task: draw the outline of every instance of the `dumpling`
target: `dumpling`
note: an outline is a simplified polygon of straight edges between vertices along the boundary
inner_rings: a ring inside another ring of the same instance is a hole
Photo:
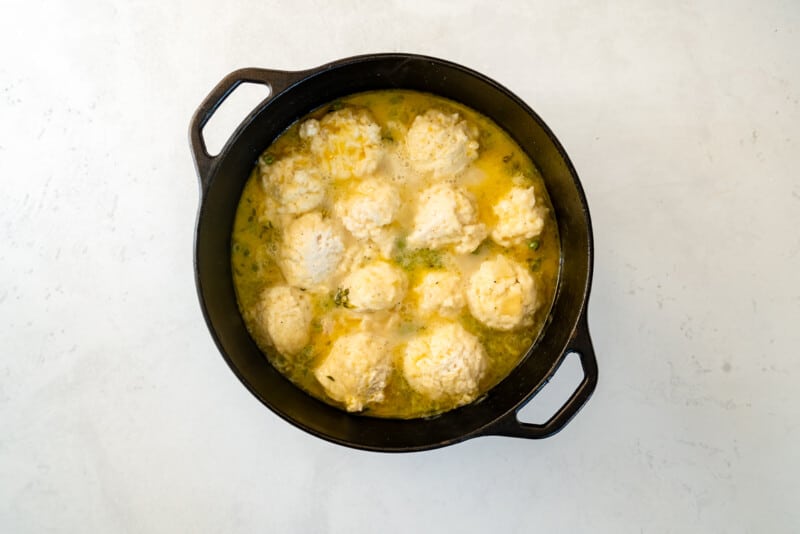
[[[532,321],[532,315],[537,306],[537,294],[533,278],[527,268],[499,253],[494,259],[485,260],[469,279],[466,292],[467,303],[471,314],[488,327],[500,330],[510,330]]]
[[[361,181],[353,187],[352,191],[334,205],[334,211],[341,220],[346,229],[355,237],[359,239],[365,239],[377,237],[386,226],[393,222],[400,206],[400,197],[396,188],[387,182],[373,178],[369,178]]]
[[[325,287],[330,278],[335,272],[344,252],[344,246],[341,234],[330,220],[324,219],[320,212],[310,212],[292,221],[285,230],[280,255],[280,264],[281,270],[288,283],[295,287],[316,289],[321,286]]]
[[[321,120],[310,119],[301,124],[299,130],[300,137],[308,142],[311,151],[318,159],[323,169],[335,180],[342,180],[354,177],[359,178],[364,177],[376,171],[384,156],[380,126],[373,120],[371,114],[366,110],[346,107],[326,114]]]
[[[346,276],[350,273],[370,263],[383,257],[381,252],[375,244],[369,241],[354,242],[346,248],[336,271],[336,278],[340,279]]]
[[[270,288],[263,293],[260,305],[260,319],[272,343],[281,354],[290,355],[301,351],[309,343],[309,330],[312,317],[312,308],[309,296],[299,289],[283,285]]]
[[[501,246],[506,247],[521,243],[540,234],[544,225],[544,209],[537,207],[533,188],[514,187],[493,206],[493,211],[498,221],[490,234],[492,239]]]
[[[377,311],[391,308],[397,305],[405,296],[407,285],[407,279],[402,270],[384,261],[377,261],[355,270],[345,277],[341,283],[342,289],[347,290],[348,304],[357,311]]]
[[[435,326],[430,332],[414,338],[406,345],[403,360],[403,373],[409,385],[416,391],[433,400],[451,398],[458,407],[474,400],[479,390],[479,384],[487,365],[484,349],[477,338],[468,332],[459,324],[453,322]]]
[[[307,155],[293,154],[268,164],[263,162],[259,164],[260,175],[264,189],[274,198],[278,213],[299,214],[312,210],[321,204],[325,196],[325,183]]]
[[[437,178],[447,178],[458,174],[477,158],[479,145],[477,129],[469,124],[457,113],[447,114],[435,109],[431,109],[416,117],[406,135],[406,152],[410,163],[417,172],[430,173]]]
[[[464,290],[461,277],[456,271],[433,271],[424,275],[421,282],[413,289],[418,299],[418,308],[422,315],[438,314],[444,317],[456,317],[465,306]]]
[[[388,349],[388,343],[384,338],[362,332],[340,336],[334,343],[327,357],[314,372],[315,377],[331,398],[343,403],[348,411],[360,411],[369,403],[381,402],[384,398],[384,390],[392,368]]]
[[[470,253],[475,250],[486,237],[488,233],[484,224],[479,222],[478,215],[472,195],[465,190],[446,183],[430,186],[421,193],[418,207],[413,219],[413,228],[407,239],[407,243],[410,248],[439,248],[452,245],[455,253],[460,254]]]

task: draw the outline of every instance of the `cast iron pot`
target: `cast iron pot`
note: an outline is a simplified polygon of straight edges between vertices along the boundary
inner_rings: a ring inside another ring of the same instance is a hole
[[[235,71],[224,78],[203,101],[190,123],[190,141],[201,190],[195,237],[195,275],[200,304],[212,336],[231,369],[255,397],[284,419],[315,436],[346,446],[376,451],[416,451],[440,447],[478,436],[495,435],[543,439],[561,430],[587,401],[596,387],[598,371],[586,321],[586,306],[590,288],[593,260],[593,246],[589,212],[578,176],[562,146],[537,114],[507,89],[475,71],[440,59],[406,54],[375,54],[344,59],[311,70],[292,72],[250,68]],[[429,419],[389,420],[345,413],[306,394],[273,368],[248,334],[237,306],[230,265],[231,234],[235,211],[244,185],[260,153],[293,122],[319,106],[351,93],[389,88],[402,88],[434,93],[462,103],[494,119],[524,149],[542,173],[554,207],[562,248],[562,264],[555,300],[546,327],[519,365],[480,401]],[[243,82],[267,85],[271,94],[248,115],[215,158],[209,155],[202,136],[202,128],[227,96]],[[578,353],[585,377],[567,402],[544,424],[529,424],[518,421],[516,413],[550,380],[567,354]]]

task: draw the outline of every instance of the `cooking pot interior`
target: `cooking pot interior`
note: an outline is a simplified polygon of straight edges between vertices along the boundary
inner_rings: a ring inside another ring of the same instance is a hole
[[[543,122],[520,100],[486,77],[455,65],[422,58],[380,56],[340,62],[313,71],[268,102],[237,130],[211,168],[209,184],[203,195],[196,236],[196,263],[199,292],[216,340],[232,369],[258,398],[291,423],[328,440],[365,449],[384,450],[415,450],[445,445],[482,433],[495,421],[516,408],[544,384],[560,362],[584,306],[591,266],[590,237],[582,191],[565,153]],[[360,91],[401,88],[434,93],[460,102],[492,118],[516,140],[541,171],[549,191],[559,228],[562,250],[562,264],[559,283],[550,317],[540,338],[515,370],[480,401],[433,418],[403,421],[372,418],[344,413],[304,393],[273,369],[248,334],[236,304],[230,264],[230,236],[239,196],[259,154],[289,125],[313,109],[339,97]]]

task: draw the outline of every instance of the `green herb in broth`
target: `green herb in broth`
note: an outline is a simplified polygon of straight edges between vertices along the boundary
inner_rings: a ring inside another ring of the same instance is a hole
[[[333,301],[335,306],[342,306],[345,308],[353,308],[349,301],[349,288],[337,288]]]
[[[544,182],[531,161],[509,136],[489,119],[462,105],[433,95],[403,90],[390,90],[351,95],[321,107],[288,128],[261,156],[242,193],[232,232],[231,263],[238,304],[248,330],[274,367],[311,395],[337,406],[344,405],[329,397],[320,381],[334,383],[336,377],[329,375],[317,378],[313,372],[326,357],[337,337],[364,317],[349,307],[352,295],[343,286],[323,294],[310,294],[314,316],[310,324],[311,341],[298,355],[282,355],[271,346],[260,312],[262,294],[267,288],[287,283],[278,264],[285,222],[267,214],[267,193],[262,186],[259,168],[273,168],[280,159],[308,148],[307,142],[299,134],[299,124],[309,117],[320,119],[329,113],[350,109],[368,109],[380,129],[381,142],[387,151],[402,150],[405,133],[416,116],[432,108],[458,114],[477,128],[480,148],[470,178],[462,184],[475,198],[477,211],[489,228],[495,223],[492,207],[513,186],[513,180],[524,179],[524,183],[535,188],[537,205],[546,207],[549,213],[543,230],[538,236],[514,246],[501,247],[488,238],[463,261],[467,268],[500,253],[529,268],[536,285],[539,304],[530,325],[507,331],[493,330],[474,318],[466,308],[455,320],[479,340],[486,353],[487,370],[480,382],[479,398],[510,373],[538,336],[549,314],[560,267],[560,244]],[[456,268],[446,253],[438,249],[409,250],[402,238],[387,260],[401,268],[408,278],[408,298],[395,311],[401,320],[390,330],[380,331],[394,337],[391,356],[395,369],[388,378],[382,401],[368,404],[360,413],[373,417],[408,418],[427,417],[452,409],[454,400],[446,397],[433,400],[412,389],[401,371],[404,342],[428,331],[426,322],[414,316],[413,288],[426,273]],[[346,184],[334,183],[319,210],[326,218],[335,213],[332,199],[344,193]],[[404,206],[414,206],[414,199],[404,199]],[[407,208],[405,217],[413,215],[413,209]]]
[[[440,269],[444,267],[444,259],[441,251],[426,248],[416,249],[408,249],[405,239],[398,239],[396,243],[396,251],[392,259],[402,268],[407,271],[413,271],[420,268],[435,269]]]

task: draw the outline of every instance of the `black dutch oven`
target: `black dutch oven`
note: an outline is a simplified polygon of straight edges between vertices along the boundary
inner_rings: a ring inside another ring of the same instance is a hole
[[[190,126],[190,142],[202,191],[195,235],[195,275],[200,304],[212,336],[231,369],[253,395],[282,418],[313,435],[345,446],[376,451],[416,451],[440,447],[478,436],[497,435],[541,439],[560,431],[586,402],[596,387],[598,371],[586,319],[593,261],[593,246],[590,219],[585,197],[576,172],[560,143],[538,115],[510,91],[479,73],[453,63],[429,57],[403,54],[375,54],[344,59],[311,70],[292,72],[250,68],[233,71],[214,88],[195,113]],[[429,419],[399,420],[374,418],[342,412],[306,394],[273,368],[248,334],[237,306],[230,264],[231,234],[236,208],[244,185],[260,153],[293,122],[319,106],[346,95],[366,90],[401,88],[433,93],[462,103],[495,120],[522,147],[541,171],[554,207],[562,248],[562,265],[555,298],[545,329],[518,366],[480,401]],[[216,109],[237,86],[245,82],[267,85],[271,94],[243,120],[217,157],[209,156],[201,131]],[[578,353],[585,377],[565,404],[544,425],[519,422],[517,412],[549,381],[569,352]]]

